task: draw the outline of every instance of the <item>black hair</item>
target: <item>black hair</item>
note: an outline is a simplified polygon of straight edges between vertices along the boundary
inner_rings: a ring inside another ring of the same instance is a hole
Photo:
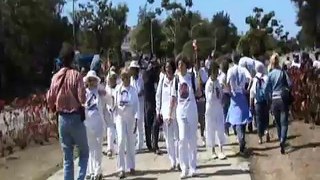
[[[62,47],[60,51],[60,58],[62,62],[64,68],[65,67],[71,67],[75,55],[74,50],[71,44],[64,42],[62,45]]]
[[[209,76],[212,74],[213,70],[218,71],[219,69],[219,64],[217,62],[213,61],[210,65],[209,72]]]
[[[233,52],[232,59],[234,64],[238,64],[240,60],[241,56],[242,55],[236,52],[234,54]]]
[[[227,59],[221,63],[221,71],[226,74],[229,68],[229,62]]]
[[[181,53],[176,56],[176,61],[175,59],[176,63],[176,66],[177,68],[180,61],[184,63],[186,66],[188,70],[191,66],[189,59],[184,55]]]
[[[169,59],[169,60],[166,61],[164,68],[165,68],[165,67],[168,63],[171,67],[174,74],[176,70],[176,65],[174,61],[174,60]]]

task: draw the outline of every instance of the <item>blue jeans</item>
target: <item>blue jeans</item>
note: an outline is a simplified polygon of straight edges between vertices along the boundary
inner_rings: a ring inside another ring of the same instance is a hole
[[[288,126],[288,122],[289,106],[282,101],[282,99],[273,99],[272,102],[272,109],[276,123],[277,130],[279,139],[281,144],[285,144],[287,137]]]
[[[79,163],[80,169],[79,173],[78,180],[84,180],[86,175],[87,166],[89,154],[89,149],[88,145],[86,132],[86,128],[84,124],[81,120],[79,114],[75,113],[65,114],[67,113],[59,113],[59,129],[60,141],[64,155],[64,180],[74,180],[74,158],[73,154],[75,144],[79,150]]]
[[[269,124],[269,111],[267,103],[266,102],[264,103],[256,103],[255,106],[255,116],[257,128],[258,135],[259,137],[263,137],[265,130],[267,130],[267,128]]]
[[[246,124],[241,124],[243,125],[235,125],[233,126],[235,129],[237,133],[237,137],[239,142],[240,150],[240,152],[244,152],[245,146],[246,145],[245,136]]]

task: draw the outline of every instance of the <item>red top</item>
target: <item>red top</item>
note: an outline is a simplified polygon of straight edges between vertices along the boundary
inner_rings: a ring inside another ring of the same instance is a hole
[[[50,88],[47,94],[47,100],[49,108],[53,110],[56,109],[56,111],[61,112],[74,112],[78,110],[81,105],[85,103],[85,89],[83,81],[83,78],[79,72],[75,70],[66,68],[63,68],[59,71],[53,76]],[[61,85],[61,89],[58,93],[58,89],[65,73],[66,73],[66,76],[63,85]]]

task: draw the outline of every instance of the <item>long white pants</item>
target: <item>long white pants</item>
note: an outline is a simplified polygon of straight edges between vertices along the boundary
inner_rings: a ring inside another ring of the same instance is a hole
[[[167,151],[169,156],[170,164],[171,162],[171,167],[177,166],[179,163],[179,158],[178,160],[179,154],[178,156],[179,151],[178,148],[179,148],[178,144],[179,142],[178,125],[176,120],[173,120],[169,125],[165,120],[163,127],[164,134],[165,138]]]
[[[197,154],[197,123],[198,123],[197,119],[186,118],[182,118],[178,117],[177,119],[179,135],[179,156],[180,166],[183,174],[184,173],[188,172],[188,170],[191,172],[195,172],[196,168]]]
[[[87,170],[87,174],[90,175],[97,175],[102,173],[101,167],[102,161],[102,148],[103,138],[103,134],[100,136],[91,129],[87,128],[87,135],[89,150],[89,156]]]
[[[116,131],[115,124],[110,124],[112,125],[108,125],[107,130],[107,142],[108,146],[107,147],[107,151],[111,151],[114,152],[114,143],[116,136]]]
[[[118,146],[117,167],[119,172],[121,171],[125,171],[129,169],[135,169],[135,140],[134,127],[135,123],[134,119],[131,119],[121,120],[118,119],[115,121],[116,125],[117,134]]]
[[[224,132],[224,118],[223,109],[220,111],[216,109],[213,109],[209,111],[211,112],[206,113],[205,117],[205,121],[206,125],[205,124],[206,130],[205,129],[206,137],[206,143],[207,147],[215,147],[215,145],[219,145],[220,146],[225,144],[226,140],[226,138]],[[218,142],[216,142],[216,137],[218,138]]]
[[[137,145],[136,149],[141,150],[143,148],[144,142],[144,136],[145,138],[144,133],[144,98],[142,97],[143,98],[139,98],[139,112],[138,112],[139,114],[137,120]]]

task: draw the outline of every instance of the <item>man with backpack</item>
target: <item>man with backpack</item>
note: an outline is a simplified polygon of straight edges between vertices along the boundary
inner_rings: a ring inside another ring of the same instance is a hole
[[[267,95],[265,91],[268,77],[265,73],[265,69],[264,65],[261,64],[256,67],[256,72],[257,72],[254,78],[253,77],[252,85],[250,89],[250,103],[251,111],[255,116],[255,117],[259,139],[259,144],[262,144],[262,139],[265,134],[266,136],[266,141],[269,142],[270,138],[268,130],[269,120],[269,112],[268,99]]]

